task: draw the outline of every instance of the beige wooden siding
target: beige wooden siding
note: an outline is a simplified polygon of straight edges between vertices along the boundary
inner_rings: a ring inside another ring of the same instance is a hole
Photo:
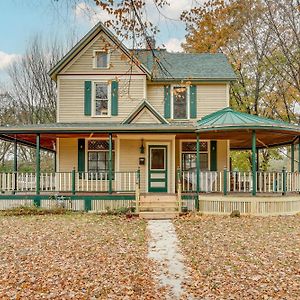
[[[62,71],[60,74],[100,74],[123,74],[127,73],[138,74],[143,74],[144,72],[138,67],[113,43],[104,33],[100,33],[97,37],[78,54]],[[110,67],[103,69],[95,68],[93,67],[94,55],[94,50],[110,50]]]
[[[58,111],[59,113],[58,118],[59,122],[121,122],[137,107],[144,97],[144,78],[132,78],[129,83],[129,79],[119,79],[119,100],[118,98],[119,111],[118,116],[106,117],[100,117],[84,116],[84,79],[60,79],[60,92],[58,104]]]
[[[154,124],[156,123],[160,123],[160,121],[150,112],[146,109],[144,108],[134,119],[131,123],[141,123],[145,124],[146,123]]]
[[[164,114],[164,85],[152,85],[152,84],[147,86],[147,99],[156,110],[157,111],[163,116]]]
[[[59,166],[58,171],[61,172],[71,172],[74,167],[76,171],[77,169],[78,155],[78,142],[77,138],[59,138],[59,152],[58,156]]]
[[[197,118],[199,119],[204,116],[211,113],[228,106],[227,105],[227,101],[228,97],[227,92],[227,84],[206,84],[197,84]],[[164,85],[152,84],[147,85],[147,99],[152,105],[160,114],[164,115]]]
[[[197,118],[199,119],[208,114],[212,113],[225,107],[227,107],[227,88],[226,84],[200,84],[202,85],[197,85]]]
[[[229,169],[228,162],[229,156],[228,147],[228,143],[225,139],[225,141],[218,140],[220,141],[217,141],[217,170],[219,171],[223,171],[225,166],[228,170]]]
[[[126,140],[121,139],[120,141],[119,139],[120,144],[119,147],[120,151],[119,158],[119,170],[122,171],[135,171],[138,169],[139,165],[139,157],[141,157],[144,155],[139,153],[139,148],[141,145],[141,141],[139,140]],[[145,169],[146,165],[142,166],[140,166],[141,176],[141,191],[145,193]]]

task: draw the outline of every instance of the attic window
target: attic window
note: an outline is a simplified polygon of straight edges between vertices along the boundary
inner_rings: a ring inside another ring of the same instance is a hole
[[[108,68],[109,66],[109,53],[105,51],[94,51],[94,67],[97,68]]]

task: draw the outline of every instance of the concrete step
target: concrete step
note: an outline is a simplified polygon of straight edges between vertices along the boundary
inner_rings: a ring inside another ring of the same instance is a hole
[[[174,212],[178,211],[178,206],[173,206],[175,207],[140,207],[140,212]]]
[[[179,216],[179,213],[177,212],[140,212],[140,217],[144,219],[171,219],[175,218]]]

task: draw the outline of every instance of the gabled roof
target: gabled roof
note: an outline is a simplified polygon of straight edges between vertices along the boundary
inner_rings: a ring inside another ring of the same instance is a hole
[[[134,110],[134,111],[121,123],[126,124],[134,123],[134,119],[135,121],[139,115],[145,110],[149,111],[149,112],[159,123],[164,124],[169,124],[169,122],[158,112],[155,109],[147,100],[143,100]]]
[[[152,70],[152,79],[157,81],[162,80],[172,80],[177,79],[181,80],[214,81],[229,81],[236,80],[236,76],[225,55],[221,53],[212,54],[206,53],[171,53],[164,50],[155,50],[155,54],[158,58],[162,65],[166,68],[166,72],[163,72],[156,64],[153,58],[152,52],[149,50],[136,50],[136,54],[139,60],[146,66],[148,70]]]
[[[52,79],[56,79],[57,74],[92,40],[102,31],[110,38],[113,43],[114,43],[131,59],[132,55],[122,42],[116,38],[116,37],[102,22],[98,22],[72,49],[49,71],[49,75],[50,75]],[[133,58],[134,61],[139,68],[148,75],[150,75],[150,71],[134,57]]]

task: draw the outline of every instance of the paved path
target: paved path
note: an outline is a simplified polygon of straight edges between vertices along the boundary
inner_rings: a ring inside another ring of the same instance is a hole
[[[149,258],[156,260],[159,266],[156,276],[160,286],[170,288],[170,295],[169,299],[178,299],[185,294],[182,285],[183,282],[186,277],[185,267],[183,263],[183,258],[178,249],[178,241],[172,221],[168,220],[150,220],[148,223],[148,229],[150,233],[150,237],[148,246],[149,250]]]

